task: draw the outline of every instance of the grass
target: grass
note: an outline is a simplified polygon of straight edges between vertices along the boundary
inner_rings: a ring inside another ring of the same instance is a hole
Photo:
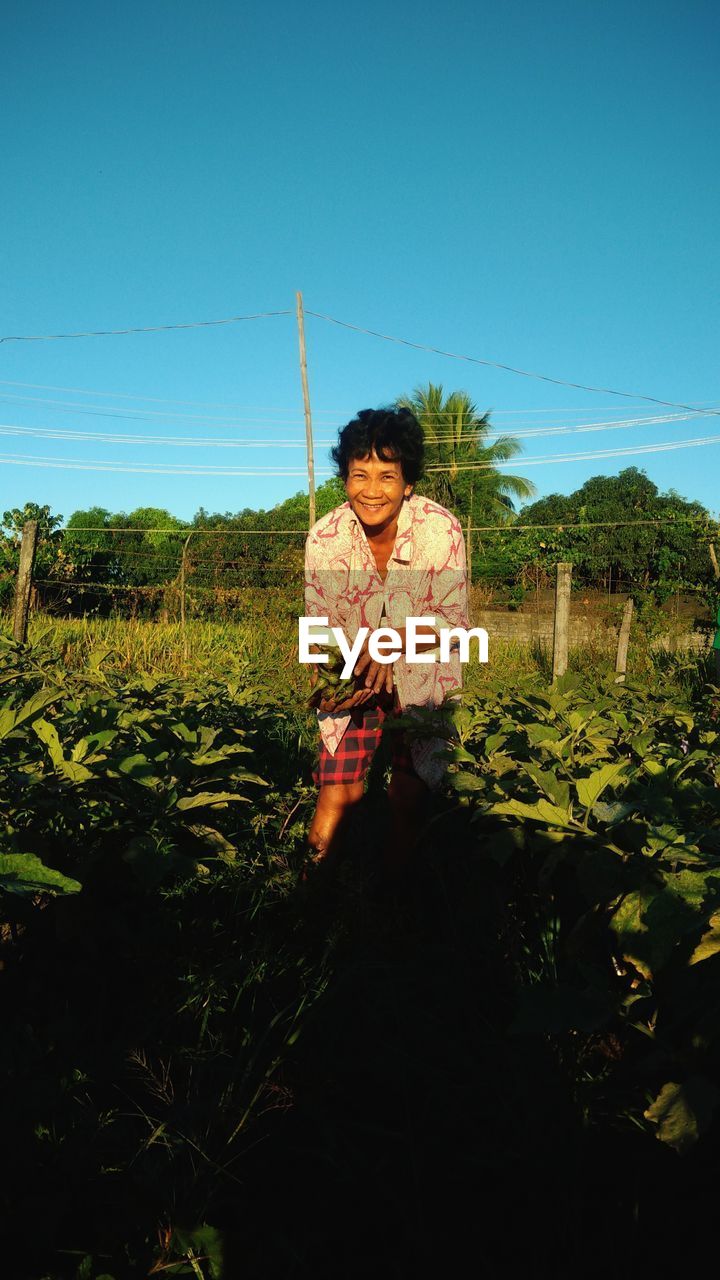
[[[309,688],[307,674],[297,661],[297,623],[292,600],[277,601],[269,591],[267,599],[254,602],[252,615],[240,621],[188,620],[185,631],[179,623],[117,617],[66,619],[38,613],[31,615],[28,638],[32,645],[43,636],[56,647],[69,671],[86,668],[91,654],[102,649],[108,650],[104,668],[126,674],[171,675],[186,678],[224,677],[268,684],[279,699],[303,700]],[[511,680],[522,674],[538,674],[550,680],[552,665],[551,647],[539,641],[494,640],[490,635],[490,662],[485,666],[469,664],[465,672],[465,685],[472,692],[483,688],[490,679]],[[647,678],[656,676],[686,691],[694,687],[699,673],[710,677],[710,660],[685,651],[649,650],[645,644],[631,644],[628,661],[628,674]],[[598,679],[614,672],[614,647],[608,644],[601,630],[596,640],[569,649],[569,669]],[[10,618],[0,619],[0,630],[10,633]]]

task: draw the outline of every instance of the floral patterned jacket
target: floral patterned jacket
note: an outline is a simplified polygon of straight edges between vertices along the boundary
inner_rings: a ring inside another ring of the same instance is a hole
[[[341,626],[351,641],[361,626],[377,629],[383,612],[392,628],[404,627],[408,616],[436,618],[436,626],[468,627],[467,579],[464,541],[459,521],[438,503],[414,494],[404,500],[399,516],[395,543],[384,584],[361,523],[347,501],[318,521],[308,533],[305,549],[305,615],[328,618],[328,626]],[[393,664],[394,681],[400,709],[439,706],[448,691],[461,688],[461,661],[456,651],[446,663],[409,664],[402,655]],[[415,770],[433,789],[441,784],[446,767],[436,755],[444,744],[439,737],[412,742],[411,752]],[[330,753],[334,754],[350,721],[350,714],[318,713],[320,733]]]

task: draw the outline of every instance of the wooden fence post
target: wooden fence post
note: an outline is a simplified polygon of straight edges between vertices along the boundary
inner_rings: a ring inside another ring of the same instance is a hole
[[[553,661],[552,674],[553,682],[567,671],[568,662],[570,602],[572,562],[559,562],[557,565],[555,599],[553,645]]]
[[[627,663],[627,657],[634,603],[632,597],[629,597],[625,604],[618,640],[615,668],[616,674],[616,683],[624,683]]]
[[[14,602],[13,635],[16,642],[25,643],[27,635],[28,615],[33,573],[37,544],[38,526],[37,521],[31,520],[25,523],[23,527],[18,571],[17,575]]]

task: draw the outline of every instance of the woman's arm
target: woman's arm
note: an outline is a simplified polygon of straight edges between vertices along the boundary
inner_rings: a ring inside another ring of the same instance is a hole
[[[469,626],[466,558],[463,533],[458,520],[447,512],[437,518],[443,522],[437,535],[432,541],[432,556],[437,568],[428,577],[429,583],[427,592],[423,597],[420,616],[434,617],[436,622],[452,628]],[[392,673],[392,664],[384,665],[372,660],[366,640],[355,668],[355,676],[364,676],[365,685],[377,693],[384,685],[383,672]],[[426,653],[437,647],[440,641],[439,630],[425,626],[416,633],[415,651],[419,654]],[[407,627],[394,627],[400,636],[403,656],[407,656]]]
[[[333,589],[334,575],[327,552],[326,545],[318,540],[311,531],[308,535],[305,546],[305,617],[328,617],[332,626],[336,619],[337,599]],[[318,703],[317,710],[324,713],[343,714],[358,705],[365,703],[372,696],[373,690],[360,687],[350,695],[339,701],[327,696]],[[310,682],[313,689],[317,682],[317,663],[310,667]],[[319,654],[324,651],[316,646],[310,646],[310,654]]]

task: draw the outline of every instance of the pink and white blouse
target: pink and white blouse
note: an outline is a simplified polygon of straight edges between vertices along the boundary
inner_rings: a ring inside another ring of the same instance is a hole
[[[314,524],[307,537],[305,549],[305,616],[328,618],[328,626],[340,626],[351,641],[361,626],[377,629],[384,614],[390,627],[404,627],[408,616],[436,617],[436,626],[469,627],[465,543],[459,522],[451,513],[430,499],[413,494],[402,502],[395,543],[383,582],[361,523],[347,501]],[[461,661],[455,651],[448,662],[409,664],[402,655],[393,663],[393,676],[400,708],[439,706],[448,691],[461,688]],[[414,769],[433,788],[440,784],[446,767],[436,754],[444,745],[439,737],[410,743]],[[334,755],[350,721],[350,715],[318,712],[320,733],[328,750]]]

